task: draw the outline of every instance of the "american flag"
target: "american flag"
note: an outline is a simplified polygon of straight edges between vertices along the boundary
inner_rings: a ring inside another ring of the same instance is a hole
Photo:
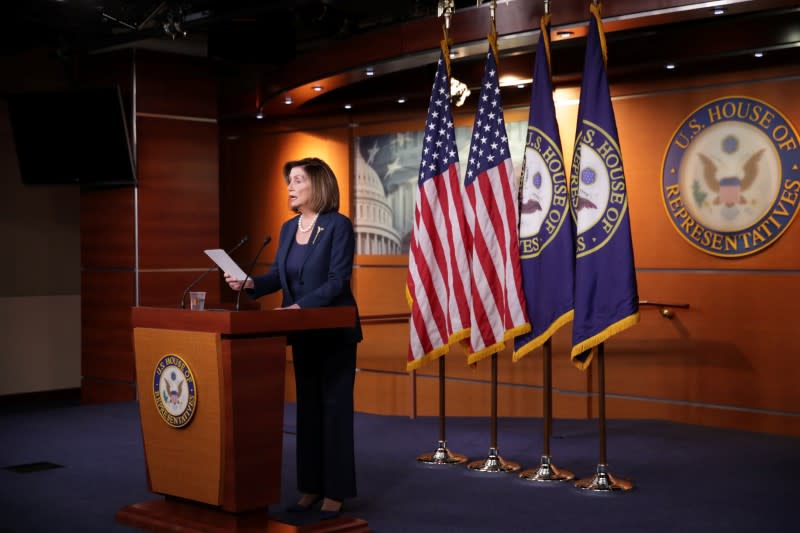
[[[445,47],[440,57],[432,91],[426,122],[409,256],[409,266],[407,280],[407,295],[411,309],[409,350],[407,368],[411,370],[419,367],[426,361],[446,354],[451,343],[469,336],[469,263],[465,245],[469,238],[466,232],[463,198],[459,175],[459,165],[450,100],[450,81],[446,60],[448,54]]]
[[[512,183],[513,169],[504,121],[494,46],[490,45],[474,124],[464,185],[470,208],[466,208],[468,227],[472,236],[471,319],[470,354],[467,361],[471,364],[503,349],[507,340],[531,330],[527,320],[524,294],[522,290],[518,238],[518,220],[516,192]]]

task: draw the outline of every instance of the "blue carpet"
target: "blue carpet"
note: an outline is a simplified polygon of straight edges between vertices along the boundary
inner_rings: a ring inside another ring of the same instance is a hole
[[[608,531],[621,532],[777,532],[790,530],[797,517],[791,511],[800,494],[800,439],[656,421],[609,421],[607,449],[611,473],[634,481],[635,490],[620,495],[576,490],[571,483],[552,485],[525,481],[512,474],[485,474],[467,470],[464,466],[427,466],[414,461],[418,454],[435,450],[439,420],[427,417],[415,419],[356,414],[356,437],[359,496],[345,503],[347,513],[367,520],[372,530],[379,532]],[[157,498],[147,490],[141,434],[136,403],[0,410],[0,532],[136,531],[114,523],[114,513],[125,505]],[[598,459],[597,421],[555,420],[551,447],[554,463],[586,478],[594,474]],[[497,423],[500,455],[527,468],[538,466],[542,445],[542,419],[502,419]],[[478,459],[485,458],[489,445],[490,420],[482,418],[449,418],[446,425],[450,450]],[[286,405],[281,507],[297,499],[294,482],[294,404]],[[62,467],[16,473],[6,467],[47,461]]]

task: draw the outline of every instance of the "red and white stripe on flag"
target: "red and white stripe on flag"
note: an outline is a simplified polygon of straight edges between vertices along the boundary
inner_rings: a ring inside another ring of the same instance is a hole
[[[451,343],[469,335],[469,258],[464,244],[467,239],[463,199],[459,174],[459,166],[449,96],[449,80],[443,58],[440,58],[427,118],[413,224],[407,281],[407,295],[411,309],[409,346],[407,369],[419,368],[424,361],[446,354]]]
[[[507,340],[530,331],[522,287],[517,226],[518,222],[517,201],[513,181],[513,166],[510,158],[497,73],[496,59],[490,48],[474,125],[465,180],[465,189],[471,209],[466,210],[468,225],[472,239],[471,319],[470,354],[467,361],[471,364],[503,349]]]

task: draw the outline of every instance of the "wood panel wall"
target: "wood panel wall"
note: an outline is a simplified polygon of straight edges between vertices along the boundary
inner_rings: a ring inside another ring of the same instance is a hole
[[[202,249],[219,247],[219,169],[216,83],[214,73],[206,62],[180,56],[128,50],[94,57],[84,67],[83,76],[97,85],[119,84],[129,113],[130,134],[134,144],[138,186],[112,189],[85,190],[81,192],[82,320],[82,397],[84,402],[122,401],[135,398],[135,373],[129,309],[135,305],[177,305],[184,288],[208,268],[209,262]],[[207,299],[210,306],[220,301],[219,276],[209,275],[197,288],[210,292]]]
[[[351,190],[349,178],[351,171],[351,163],[349,154],[350,132],[345,126],[319,131],[299,131],[275,133],[264,131],[252,131],[246,134],[223,135],[221,154],[222,187],[221,192],[223,242],[235,243],[244,235],[250,235],[250,240],[235,256],[243,266],[251,262],[266,236],[271,236],[274,241],[263,251],[253,271],[260,274],[271,265],[277,249],[277,243],[281,225],[295,214],[289,208],[285,181],[282,174],[284,162],[310,157],[318,157],[326,161],[337,176],[340,192],[340,212],[349,215]],[[261,307],[270,308],[280,304],[278,296],[260,300]]]
[[[135,397],[135,374],[132,343],[130,333],[129,310],[136,300],[136,192],[131,186],[111,189],[82,189],[80,195],[81,302],[81,399],[86,403],[129,400]],[[133,72],[134,56],[132,51],[128,50],[93,57],[81,65],[80,75],[91,83],[100,86],[119,85],[131,136],[134,130],[132,119],[134,84]]]
[[[641,324],[610,339],[606,345],[607,417],[612,418],[655,418],[732,428],[800,435],[800,398],[792,371],[800,346],[794,331],[798,325],[792,297],[800,287],[800,223],[795,222],[776,243],[758,254],[738,259],[723,259],[706,254],[687,244],[667,219],[660,193],[661,164],[673,132],[697,107],[715,98],[737,94],[760,99],[779,109],[797,127],[800,123],[800,103],[794,96],[800,80],[800,68],[792,66],[695,78],[676,77],[614,85],[612,91],[630,197],[631,220],[640,299],[690,305],[688,309],[673,309],[673,319],[664,318],[657,307],[643,306]],[[359,348],[356,399],[357,410],[381,414],[438,415],[437,364],[421,368],[414,377],[405,372],[408,323],[401,318],[387,320],[385,315],[401,315],[408,312],[403,294],[407,264],[402,256],[357,256],[353,285],[364,322],[365,339]],[[223,202],[223,230],[230,238],[253,227],[274,232],[288,214],[278,188],[264,190],[264,160],[275,169],[288,153],[314,151],[318,145],[307,142],[307,135],[326,140],[319,147],[339,146],[342,163],[334,167],[341,179],[352,149],[345,124],[358,122],[349,116],[309,124],[261,126],[257,129],[232,128],[236,146],[226,145],[222,157],[224,187],[258,191],[259,202]],[[593,367],[581,372],[569,363],[570,328],[557,332],[553,344],[553,412],[556,417],[585,418],[597,415],[596,376]],[[508,349],[499,355],[499,416],[542,416],[542,356],[541,349],[513,364]],[[446,358],[447,413],[453,416],[489,416],[490,361],[469,368],[464,355],[457,350]],[[425,110],[419,110],[419,117],[393,115],[360,117],[361,126],[352,125],[352,136],[380,134],[421,129]],[[578,87],[559,87],[557,109],[565,160],[571,159],[577,109]],[[506,110],[506,120],[527,120],[527,109]],[[454,117],[458,125],[472,125],[472,116],[465,112]],[[287,382],[287,396],[293,399],[293,383]]]

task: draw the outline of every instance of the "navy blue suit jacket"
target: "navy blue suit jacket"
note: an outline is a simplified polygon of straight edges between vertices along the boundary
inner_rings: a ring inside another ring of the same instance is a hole
[[[299,273],[302,288],[293,294],[288,284],[285,265],[291,242],[295,237],[299,215],[285,222],[281,228],[276,258],[271,268],[266,274],[254,277],[254,288],[248,293],[255,298],[282,289],[282,306],[288,306],[296,303],[301,307],[357,306],[350,287],[355,249],[355,236],[351,221],[344,215],[333,211],[319,215],[310,237]],[[362,338],[360,320],[356,309],[356,321],[352,328],[337,329],[348,341],[359,342]]]

